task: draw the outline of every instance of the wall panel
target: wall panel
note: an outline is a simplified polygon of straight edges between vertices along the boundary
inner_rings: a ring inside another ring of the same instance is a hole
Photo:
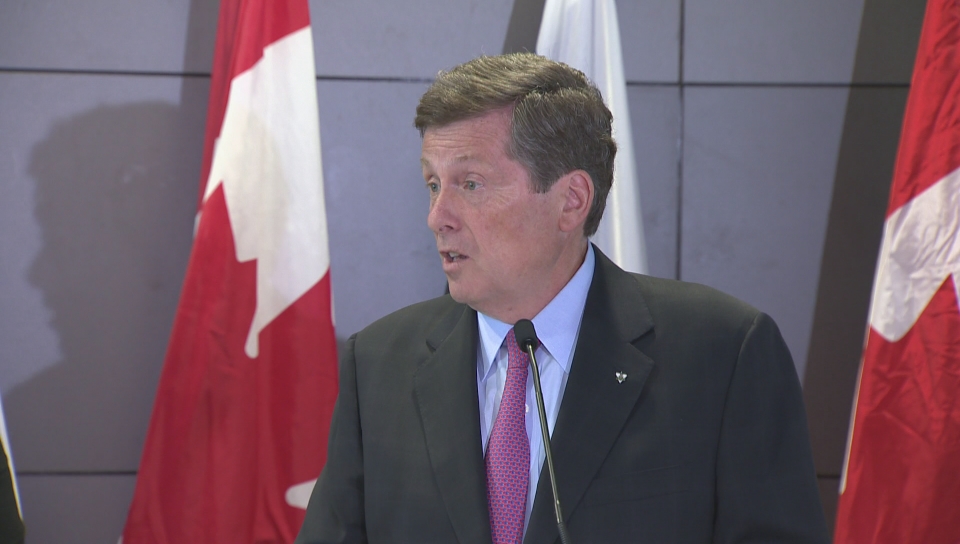
[[[674,86],[629,86],[628,92],[637,176],[640,190],[642,214],[650,275],[668,278],[676,278],[679,180],[680,90]]]
[[[374,0],[312,0],[310,4],[314,33],[317,69],[320,76],[355,77],[375,77],[432,79],[439,69],[447,69],[481,54],[495,55],[501,52],[512,7],[512,0],[481,0],[390,2]]]
[[[418,301],[444,294],[445,283],[433,236],[426,224],[429,201],[420,166],[420,137],[413,125],[415,107],[426,86],[420,83],[350,81],[321,81],[318,86],[328,223],[330,235],[331,265],[337,333],[338,337],[345,338],[387,313]]]
[[[688,82],[762,83],[849,83],[853,68],[859,27],[864,0],[739,0],[720,2],[713,0],[685,0],[684,53],[684,80]]]
[[[163,2],[112,0],[90,0],[82,2],[61,2],[54,0],[15,0],[0,3],[0,68],[11,68],[53,70],[76,70],[176,72],[209,72],[213,51],[213,35],[208,31],[216,25],[217,3],[185,0],[171,0]]]
[[[0,292],[14,300],[37,332],[24,338],[5,338],[4,387],[4,403],[19,471],[80,470],[136,470],[188,254],[197,195],[197,181],[207,85],[205,80],[158,77],[129,77],[10,73],[0,75],[2,132],[4,182],[19,190],[19,200],[0,200],[1,214],[18,229],[3,234],[3,244],[21,265],[2,278]],[[14,308],[5,307],[5,320],[17,321]]]
[[[803,376],[822,251],[847,91],[842,88],[721,88],[699,87],[685,89],[681,271],[681,279],[711,285],[742,299],[771,315],[778,323],[793,354],[799,375]]]
[[[26,531],[26,544],[115,544],[120,537],[135,484],[135,475],[32,475],[20,476],[19,483],[23,506]]]

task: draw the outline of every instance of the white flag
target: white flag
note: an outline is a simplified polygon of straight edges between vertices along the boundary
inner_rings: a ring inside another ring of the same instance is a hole
[[[645,243],[633,147],[615,0],[546,0],[536,48],[537,53],[580,70],[597,85],[613,115],[613,135],[618,145],[615,163],[614,184],[608,197],[606,210],[594,240],[603,252],[622,268],[631,272],[648,273]]]

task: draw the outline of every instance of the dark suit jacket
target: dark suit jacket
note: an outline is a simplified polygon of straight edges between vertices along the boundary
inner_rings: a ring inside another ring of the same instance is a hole
[[[573,543],[828,542],[827,532],[817,490],[800,387],[790,355],[773,320],[747,305],[708,287],[625,273],[597,251],[597,265],[586,303],[579,339],[552,439],[560,499]],[[476,312],[444,296],[392,313],[351,338],[341,358],[340,393],[333,418],[327,463],[312,496],[297,543],[358,542],[432,543],[437,542],[486,543],[491,541],[479,427]],[[558,541],[548,477],[541,477],[524,543],[543,544]],[[617,371],[628,375],[621,384],[615,377]]]

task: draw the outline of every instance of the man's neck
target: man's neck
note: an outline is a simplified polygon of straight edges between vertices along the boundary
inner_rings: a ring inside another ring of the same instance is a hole
[[[479,312],[511,325],[521,319],[532,319],[544,309],[570,281],[584,263],[589,243],[586,238],[582,238],[582,243],[570,247],[568,251],[563,252],[548,276],[543,281],[544,287],[531,296],[516,298],[513,305],[495,310],[487,311],[485,309],[475,308]]]

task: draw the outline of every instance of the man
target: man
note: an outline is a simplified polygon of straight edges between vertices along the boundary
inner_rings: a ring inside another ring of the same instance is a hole
[[[422,134],[422,168],[431,205],[427,223],[434,233],[451,294],[406,308],[380,320],[351,338],[341,359],[340,392],[332,424],[327,464],[314,491],[297,542],[501,542],[552,543],[558,538],[548,477],[542,473],[543,455],[532,384],[510,328],[519,319],[532,319],[542,343],[538,351],[560,497],[572,542],[828,542],[818,497],[799,385],[789,353],[772,319],[749,306],[706,287],[624,273],[587,242],[598,226],[611,184],[616,147],[611,135],[611,116],[595,87],[577,70],[528,53],[479,58],[441,74],[419,102],[415,124]]]

